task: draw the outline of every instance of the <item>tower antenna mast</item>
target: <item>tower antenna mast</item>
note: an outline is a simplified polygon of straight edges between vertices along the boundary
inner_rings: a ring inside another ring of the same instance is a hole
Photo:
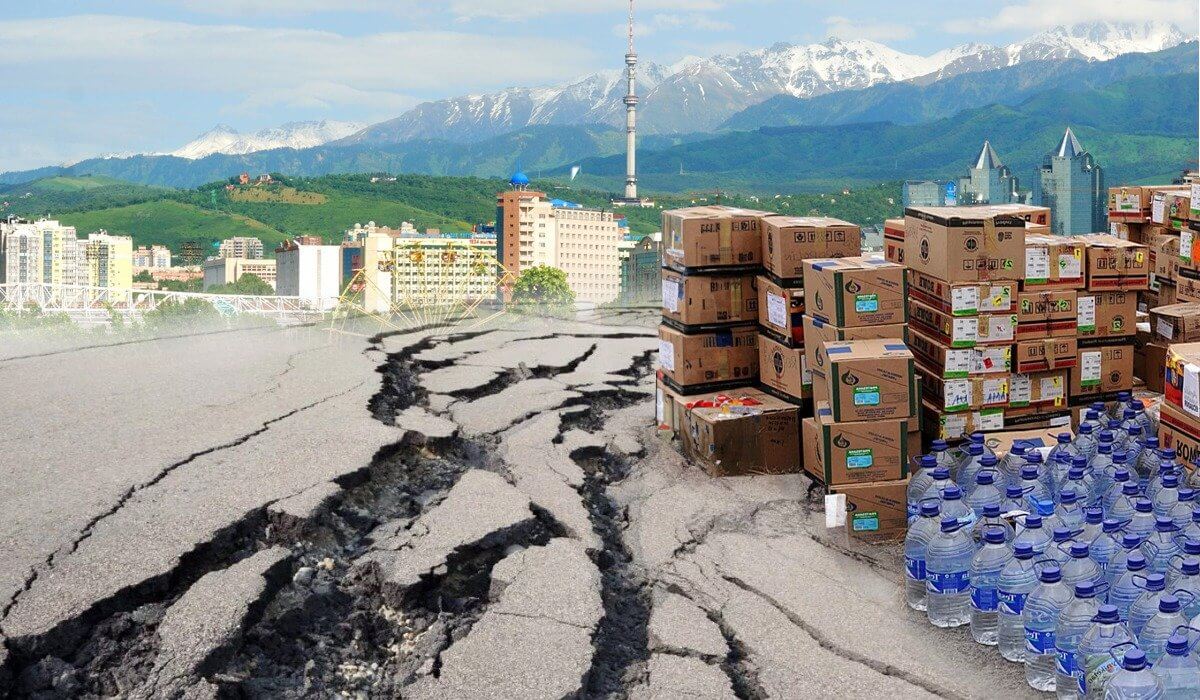
[[[634,0],[630,0],[629,4],[628,25],[628,47],[626,57],[628,91],[624,101],[627,112],[627,168],[624,198],[631,203],[638,201],[636,167],[636,131],[638,98],[636,92],[636,67],[638,58],[634,45]]]

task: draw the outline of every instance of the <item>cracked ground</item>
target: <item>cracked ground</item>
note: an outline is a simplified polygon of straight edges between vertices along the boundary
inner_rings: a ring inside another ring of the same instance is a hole
[[[0,349],[0,381],[7,399],[0,408],[0,497],[0,697],[259,698],[577,698],[1025,697],[1023,672],[959,631],[935,630],[903,605],[901,550],[853,543],[828,535],[809,480],[799,475],[712,479],[685,461],[654,429],[655,317],[642,313],[613,314],[583,322],[514,317],[384,334],[262,328],[108,345]]]

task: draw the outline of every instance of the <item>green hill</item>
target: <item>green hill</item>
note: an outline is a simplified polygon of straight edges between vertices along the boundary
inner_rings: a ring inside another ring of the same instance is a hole
[[[11,214],[28,217],[82,210],[121,206],[160,199],[170,191],[162,188],[140,185],[105,176],[84,175],[52,177],[16,185],[0,185],[0,216]]]
[[[253,236],[262,239],[265,246],[273,247],[287,238],[286,234],[262,222],[235,214],[203,209],[188,203],[165,198],[131,205],[55,214],[64,224],[74,226],[82,234],[102,229],[114,234],[133,235],[135,245],[161,244],[169,246],[177,254],[185,242],[197,242],[206,250],[211,248],[213,242],[236,236]]]

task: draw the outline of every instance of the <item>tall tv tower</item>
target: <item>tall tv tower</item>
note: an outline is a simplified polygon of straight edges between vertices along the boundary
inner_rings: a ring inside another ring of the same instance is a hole
[[[630,203],[638,203],[636,166],[636,127],[638,98],[636,94],[636,81],[635,76],[638,57],[634,47],[634,0],[630,0],[629,4],[628,27],[628,48],[626,56],[628,92],[624,99],[627,111],[627,170],[625,188],[625,199]]]

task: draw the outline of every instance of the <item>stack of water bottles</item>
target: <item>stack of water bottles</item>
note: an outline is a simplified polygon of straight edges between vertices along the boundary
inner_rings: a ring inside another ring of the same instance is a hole
[[[931,624],[943,628],[968,626],[975,642],[996,646],[1005,660],[1024,664],[1028,684],[1039,691],[1054,691],[1059,698],[1200,698],[1200,553],[1200,506],[1189,474],[1171,449],[1160,449],[1155,427],[1140,402],[1123,395],[1112,409],[1097,403],[1086,409],[1075,437],[1064,432],[1047,452],[1018,443],[1000,460],[986,445],[982,434],[972,435],[964,445],[951,451],[944,441],[934,441],[931,453],[921,456],[907,493],[910,525],[905,544],[907,602],[912,609],[925,611]]]

